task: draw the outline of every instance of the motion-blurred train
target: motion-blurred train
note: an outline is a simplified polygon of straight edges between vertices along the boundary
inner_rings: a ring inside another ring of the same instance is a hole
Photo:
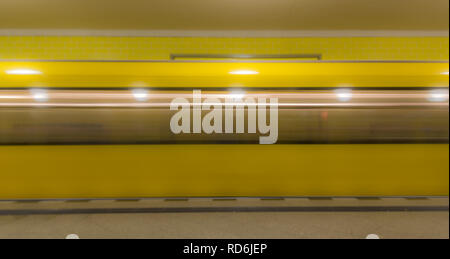
[[[0,199],[128,198],[133,197],[203,197],[394,196],[447,196],[449,188],[449,89],[448,62],[353,61],[213,60],[170,61],[0,61]],[[260,145],[260,136],[267,136],[268,132],[255,131],[260,125],[270,125],[270,100],[276,100],[276,141],[270,145]],[[174,100],[186,100],[188,121],[183,121],[186,132],[171,131],[171,119],[181,109],[170,107]],[[195,124],[196,112],[200,123],[214,108],[224,106],[206,124],[214,123],[217,130],[207,132]],[[226,100],[232,100],[233,104],[228,111],[234,117],[227,119]],[[207,99],[220,101],[202,109]],[[201,92],[201,99],[195,100],[194,91]],[[255,109],[263,109],[266,113],[257,113]],[[257,100],[268,100],[263,105]]]

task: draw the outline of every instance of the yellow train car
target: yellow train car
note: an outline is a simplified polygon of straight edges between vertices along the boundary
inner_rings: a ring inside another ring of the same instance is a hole
[[[40,61],[0,61],[0,199],[42,199],[164,197],[202,197],[371,196],[447,196],[449,191],[449,171],[448,62],[394,61],[291,61],[245,60],[123,61],[44,60]],[[268,138],[271,145],[260,145]]]

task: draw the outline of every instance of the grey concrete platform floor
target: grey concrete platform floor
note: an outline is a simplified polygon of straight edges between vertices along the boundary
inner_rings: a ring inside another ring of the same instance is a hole
[[[409,199],[393,198],[369,199],[365,198],[313,199],[298,198],[284,199],[226,199],[222,200],[206,199],[139,199],[124,201],[107,200],[77,201],[30,201],[26,202],[0,201],[0,238],[64,238],[70,234],[76,234],[81,238],[289,238],[364,238],[369,234],[376,234],[383,238],[449,238],[449,223],[448,198],[428,199]],[[320,207],[336,208],[374,208],[398,208],[402,206],[407,209],[403,211],[397,210],[365,211],[364,209],[356,211],[314,211]],[[126,210],[139,208],[194,208],[181,212],[147,212],[131,213]],[[101,210],[91,214],[90,209],[124,209],[119,213],[110,213]],[[250,212],[240,211],[239,207],[250,208],[275,208],[273,209]],[[196,212],[196,208],[219,208],[216,212]],[[304,208],[304,211],[276,211],[276,208]],[[448,208],[441,210],[407,210],[416,207],[425,208]],[[234,212],[223,212],[220,208],[237,208]],[[76,213],[70,213],[74,208]]]

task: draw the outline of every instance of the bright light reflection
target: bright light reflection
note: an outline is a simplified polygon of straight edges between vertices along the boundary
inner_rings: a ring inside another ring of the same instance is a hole
[[[259,74],[259,72],[251,70],[237,70],[233,71],[230,71],[229,74],[238,75],[252,75]]]
[[[335,91],[336,95],[339,101],[345,102],[351,100],[352,98],[352,90],[350,89],[338,89],[336,90]]]
[[[147,101],[149,97],[149,95],[148,90],[144,89],[134,89],[133,88],[132,93],[134,97],[137,101]]]
[[[44,89],[31,89],[30,92],[35,101],[42,102],[44,102],[48,100],[48,94],[46,90]]]
[[[245,94],[245,92],[241,90],[232,90],[228,95],[228,97],[233,99],[235,100],[239,100],[243,98],[244,98]]]
[[[428,95],[428,100],[432,102],[441,102],[448,101],[449,97],[449,90],[443,89],[433,89],[432,91],[431,89],[429,96]]]
[[[11,70],[7,70],[6,73],[6,74],[15,75],[35,75],[42,74],[42,72],[36,70],[26,69],[15,69]]]

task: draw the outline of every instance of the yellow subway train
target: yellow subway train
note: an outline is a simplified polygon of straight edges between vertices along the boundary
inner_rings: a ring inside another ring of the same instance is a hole
[[[77,60],[59,61],[44,60],[40,61],[0,61],[0,199],[134,198],[151,197],[193,197],[380,196],[447,196],[449,187],[449,167],[448,62],[394,61],[249,61],[89,61]]]

